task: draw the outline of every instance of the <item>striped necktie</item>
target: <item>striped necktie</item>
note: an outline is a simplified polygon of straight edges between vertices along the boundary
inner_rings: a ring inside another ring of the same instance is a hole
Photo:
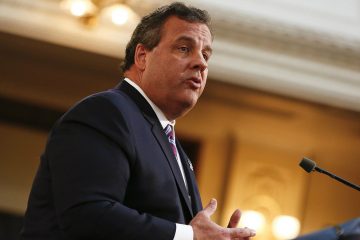
[[[165,128],[164,130],[170,144],[176,160],[177,160],[185,185],[186,189],[188,190],[187,182],[185,176],[183,168],[181,165],[177,148],[176,146],[175,135],[172,124],[171,126],[169,123]],[[188,194],[190,201],[191,203],[191,196],[189,195]]]
[[[178,153],[176,145],[175,136],[173,128],[169,123],[165,128],[165,133],[171,146],[173,152],[175,157],[176,157],[177,160],[178,157]]]

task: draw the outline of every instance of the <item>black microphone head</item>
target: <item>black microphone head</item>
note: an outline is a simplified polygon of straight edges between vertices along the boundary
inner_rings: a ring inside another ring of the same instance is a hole
[[[309,173],[313,171],[315,169],[316,165],[316,163],[310,159],[305,157],[304,157],[300,163],[299,164],[305,171]]]

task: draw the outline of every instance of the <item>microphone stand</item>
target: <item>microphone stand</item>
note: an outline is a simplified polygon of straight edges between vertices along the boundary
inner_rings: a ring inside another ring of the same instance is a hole
[[[351,187],[359,191],[360,191],[360,187],[359,186],[347,181],[346,180],[339,177],[327,171],[316,166],[315,166],[314,170],[318,171],[319,172],[327,175],[330,176],[330,177],[335,179],[346,185]]]

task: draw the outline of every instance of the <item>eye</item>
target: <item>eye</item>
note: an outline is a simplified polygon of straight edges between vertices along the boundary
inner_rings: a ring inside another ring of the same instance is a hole
[[[189,47],[183,46],[182,46],[178,48],[180,52],[184,53],[188,53],[190,51]]]
[[[209,55],[205,53],[204,52],[203,57],[207,62],[209,59]]]

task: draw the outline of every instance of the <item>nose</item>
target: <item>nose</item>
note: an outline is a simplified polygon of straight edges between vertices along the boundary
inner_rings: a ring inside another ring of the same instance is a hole
[[[204,57],[202,53],[198,53],[200,54],[193,54],[195,55],[193,60],[192,63],[192,69],[199,70],[201,72],[205,71],[208,67],[208,64]]]

